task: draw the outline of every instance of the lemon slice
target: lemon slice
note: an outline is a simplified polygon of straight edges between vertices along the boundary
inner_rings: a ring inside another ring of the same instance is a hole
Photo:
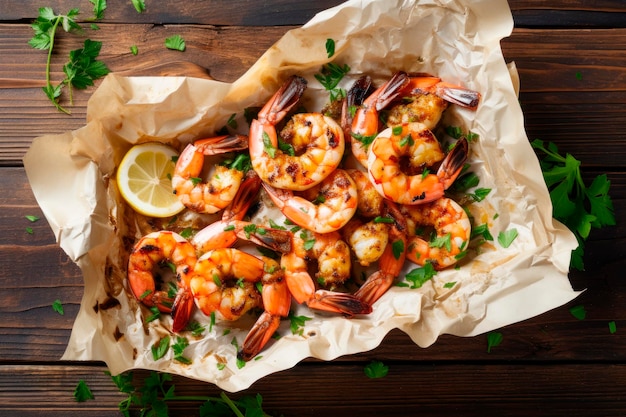
[[[151,142],[133,146],[126,154],[119,165],[116,178],[118,187],[122,196],[133,209],[141,214],[152,217],[169,217],[178,213],[185,208],[173,191],[171,180],[174,170],[175,164],[173,160],[179,154],[172,148],[161,143]]]

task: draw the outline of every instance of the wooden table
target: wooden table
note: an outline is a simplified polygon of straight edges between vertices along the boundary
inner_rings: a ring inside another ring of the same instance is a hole
[[[264,410],[273,415],[297,416],[312,415],[495,415],[518,416],[557,415],[622,416],[626,414],[626,237],[624,228],[626,187],[626,7],[620,2],[601,0],[593,2],[552,0],[510,0],[516,25],[511,37],[503,40],[505,58],[516,62],[521,78],[521,100],[529,138],[555,142],[563,152],[569,152],[582,161],[585,181],[601,173],[608,173],[618,226],[593,230],[585,250],[586,271],[569,274],[574,289],[588,289],[574,302],[532,319],[501,329],[503,343],[487,353],[487,337],[462,338],[443,336],[431,348],[419,349],[401,332],[393,331],[376,350],[331,361],[306,360],[292,369],[262,379],[244,392],[231,395],[234,400],[244,395],[262,394]],[[93,90],[77,91],[71,117],[56,111],[41,91],[46,54],[27,46],[38,7],[49,5],[58,13],[79,6],[83,22],[91,15],[92,5],[86,1],[52,0],[3,0],[0,12],[0,158],[0,272],[0,414],[4,416],[83,416],[118,415],[117,403],[125,398],[106,375],[103,363],[69,363],[60,361],[84,290],[80,271],[58,247],[45,219],[30,223],[26,215],[43,216],[30,189],[21,160],[34,137],[77,129],[85,124],[86,102]],[[90,38],[104,42],[100,57],[113,71],[140,74],[154,64],[184,60],[198,65],[217,80],[234,81],[269,47],[287,31],[302,24],[320,10],[339,4],[339,0],[308,2],[280,0],[257,3],[240,0],[146,1],[146,12],[138,14],[129,1],[109,0],[104,20],[98,21],[99,31],[87,33]],[[208,384],[174,376],[177,395],[219,395],[220,389]],[[61,57],[82,46],[83,36],[59,36],[52,77],[61,80]],[[362,369],[373,359],[389,365],[389,375],[380,379],[367,379]],[[184,54],[163,49],[163,39],[178,32],[188,43]],[[171,415],[197,415],[200,402],[186,401],[170,405]],[[96,399],[79,403],[72,398],[74,389],[81,378],[89,385]],[[568,308],[581,304],[588,313],[585,320],[574,319]],[[50,307],[56,298],[63,301],[65,315],[56,314]],[[140,57],[133,56],[128,49],[134,43],[141,49]],[[138,383],[149,373],[137,371],[134,376]],[[607,323],[614,321],[618,332],[611,334]]]

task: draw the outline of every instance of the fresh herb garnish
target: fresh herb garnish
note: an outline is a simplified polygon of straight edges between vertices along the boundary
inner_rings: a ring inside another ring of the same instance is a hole
[[[158,360],[165,356],[165,355],[169,349],[170,345],[170,336],[166,336],[161,339],[151,347],[151,349],[153,360],[157,361]]]
[[[320,73],[314,74],[315,77],[320,83],[330,94],[330,101],[332,102],[345,97],[346,93],[344,89],[338,87],[339,83],[350,70],[350,68],[346,63],[342,66],[331,62],[323,66]]]
[[[499,232],[497,239],[500,244],[503,248],[508,248],[517,237],[518,233],[517,229],[513,228],[508,230]]]
[[[165,39],[165,45],[167,49],[176,50],[181,51],[181,52],[185,51],[186,47],[185,41],[180,35],[176,34]]]
[[[186,329],[186,330],[190,331],[193,336],[197,337],[201,336],[206,329],[203,325],[196,321],[192,321],[187,324]]]
[[[52,303],[52,307],[54,311],[61,315],[64,315],[64,308],[62,302],[58,299],[57,299]]]
[[[93,85],[93,81],[108,74],[109,70],[104,63],[96,60],[101,48],[101,42],[92,41],[86,38],[83,48],[71,51],[69,61],[64,65],[63,70],[65,77],[58,85],[54,86],[51,81],[51,63],[57,29],[61,26],[66,32],[83,30],[76,20],[79,13],[79,8],[73,8],[65,15],[56,15],[51,7],[39,8],[39,15],[32,25],[35,34],[29,41],[29,45],[34,48],[49,51],[46,66],[46,84],[43,88],[44,93],[59,111],[70,114],[69,110],[60,105],[60,97],[64,86],[68,87],[70,94],[70,105],[73,104],[72,97],[72,87],[80,89]]]
[[[583,260],[584,242],[588,237],[592,228],[616,225],[613,204],[609,194],[610,182],[605,174],[596,176],[590,186],[586,185],[582,178],[580,167],[581,162],[568,153],[564,156],[560,154],[556,145],[552,142],[546,143],[537,139],[531,143],[534,149],[544,154],[540,161],[544,179],[548,188],[553,206],[553,217],[563,223],[575,234],[579,245],[577,249],[573,251],[570,266],[575,269],[584,270]]]
[[[616,323],[615,321],[610,321],[608,324],[610,334],[615,334],[617,332],[617,328]]]
[[[89,0],[94,6],[93,8],[94,20],[100,20],[104,18],[104,12],[107,7],[106,0]]]
[[[143,0],[131,0],[132,3],[138,13],[142,13],[145,9],[145,1]]]
[[[335,53],[335,42],[334,40],[329,38],[329,39],[326,40],[325,46],[328,58],[331,58]]]
[[[75,388],[73,395],[74,395],[74,399],[78,402],[84,402],[95,398],[93,394],[88,386],[84,380],[80,380]]]
[[[576,305],[578,306],[571,307],[569,310],[571,315],[573,316],[579,320],[584,320],[586,317],[586,311],[583,305]]]
[[[383,363],[379,361],[374,360],[365,366],[364,371],[365,375],[369,378],[373,379],[385,377],[388,373],[388,366],[384,365]]]
[[[184,351],[189,345],[188,340],[184,337],[176,336],[176,343],[171,346],[174,353],[174,360],[186,364],[191,364],[192,362],[190,359],[184,356]]]
[[[491,353],[491,349],[500,345],[503,340],[503,336],[502,333],[498,332],[491,332],[487,334],[487,353]]]
[[[131,45],[130,48],[131,53],[136,56],[138,53],[138,47],[135,45]]]
[[[428,262],[424,266],[420,268],[416,268],[408,272],[405,276],[405,280],[412,284],[410,285],[405,282],[401,282],[396,285],[403,287],[408,287],[411,289],[416,289],[421,288],[424,283],[425,283],[437,274],[437,272],[434,268],[432,264]]]
[[[288,316],[288,318],[290,321],[290,327],[292,334],[303,336],[304,328],[306,321],[313,319],[306,316],[295,316],[291,311]]]

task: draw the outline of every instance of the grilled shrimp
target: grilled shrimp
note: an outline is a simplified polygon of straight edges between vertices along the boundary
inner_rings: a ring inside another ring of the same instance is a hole
[[[348,316],[371,313],[370,305],[357,300],[353,295],[330,290],[317,289],[316,284],[310,274],[308,261],[316,259],[318,264],[317,281],[327,288],[333,288],[339,286],[350,277],[350,250],[338,233],[314,234],[309,235],[305,232],[295,234],[291,252],[281,256],[281,263],[290,291],[297,303],[303,303],[313,309],[344,314]]]
[[[345,148],[344,134],[340,126],[332,119],[319,113],[295,114],[281,132],[282,138],[294,152],[286,152],[279,146],[276,126],[298,102],[306,87],[306,82],[303,78],[294,76],[289,79],[275,94],[260,111],[257,118],[251,123],[249,145],[252,167],[265,182],[274,187],[290,190],[304,190],[319,184],[340,164]]]
[[[444,82],[440,78],[426,75],[412,77],[401,94],[403,102],[390,108],[387,123],[388,127],[415,122],[423,123],[427,128],[432,130],[436,127],[445,111],[450,103],[474,110],[478,105],[481,97],[480,93],[459,86]]]
[[[199,177],[202,172],[206,155],[216,155],[244,149],[248,146],[247,136],[236,135],[234,136],[221,136],[197,141],[193,144],[189,144],[183,151],[177,161],[172,179],[172,185],[175,193],[186,207],[194,211],[202,213],[215,213],[229,205],[235,196],[244,176],[242,171],[220,165],[214,167],[215,171],[208,182],[203,182]]]
[[[368,173],[372,183],[381,195],[390,200],[400,204],[421,204],[435,200],[443,196],[444,192],[454,181],[459,175],[468,155],[468,145],[467,140],[463,138],[458,141],[455,146],[445,157],[434,134],[421,123],[410,123],[389,128],[379,134],[371,145],[368,160]],[[430,173],[429,168],[443,159],[436,174]]]
[[[181,236],[171,231],[157,231],[149,234],[141,238],[135,245],[130,254],[128,266],[128,280],[130,288],[134,296],[145,305],[151,307],[156,306],[162,312],[170,313],[174,300],[169,297],[167,293],[156,289],[154,272],[160,264],[171,263],[175,266],[176,276],[179,283],[186,281],[196,262],[197,257],[193,246]]]
[[[409,82],[409,78],[407,74],[403,72],[397,72],[394,76],[365,99],[362,104],[357,110],[352,122],[351,143],[351,149],[354,156],[363,166],[367,166],[368,156],[368,145],[379,132],[379,112],[386,107],[397,98]]]
[[[385,207],[385,216],[393,220],[388,231],[389,237],[383,253],[379,260],[379,269],[367,278],[365,282],[357,291],[355,295],[358,299],[372,306],[380,297],[386,293],[400,273],[406,258],[407,236],[407,224],[406,220],[398,208],[396,204],[386,200]]]
[[[407,220],[410,236],[408,241],[407,258],[417,264],[423,266],[430,262],[437,271],[456,264],[467,248],[471,233],[471,223],[467,214],[463,208],[450,198],[444,197],[423,205],[401,206],[400,210]],[[416,235],[416,230],[423,227],[433,227],[436,235],[432,238],[426,238],[421,235]]]
[[[317,186],[306,191],[304,195],[295,195],[293,191],[273,188],[265,183],[263,185],[274,203],[289,220],[298,225],[312,231],[319,233],[326,233],[336,231],[345,225],[352,217],[356,211],[357,205],[357,192],[356,185],[350,176],[343,169],[336,169]]]

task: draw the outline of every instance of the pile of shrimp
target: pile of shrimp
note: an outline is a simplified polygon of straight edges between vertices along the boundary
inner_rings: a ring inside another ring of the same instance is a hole
[[[142,304],[172,315],[172,332],[184,332],[195,307],[208,316],[216,314],[223,320],[236,320],[251,311],[263,310],[239,349],[238,358],[247,361],[259,354],[290,311],[292,300],[317,310],[349,317],[369,314],[377,300],[393,285],[407,261],[423,267],[429,263],[437,270],[455,266],[470,240],[471,224],[466,211],[445,193],[463,170],[469,154],[467,139],[461,138],[446,152],[433,132],[450,104],[476,109],[481,94],[426,75],[411,76],[400,71],[376,89],[367,75],[357,80],[341,100],[341,110],[332,117],[323,113],[294,113],[307,87],[306,79],[292,75],[261,109],[250,125],[249,135],[227,135],[198,141],[185,147],[177,162],[172,181],[174,191],[189,210],[222,216],[187,239],[171,230],[159,230],[145,235],[134,246],[129,257],[128,278],[130,290]],[[200,180],[206,158],[211,155],[246,156],[252,168],[247,171],[217,164],[210,180]],[[154,270],[166,261],[176,273],[177,292],[173,296],[157,288]],[[250,213],[260,202],[283,212],[283,225],[271,218],[262,224],[250,222]],[[237,245],[241,241],[262,248],[257,256]],[[363,279],[354,278],[358,269],[372,271]],[[386,122],[380,121],[384,111]],[[420,231],[431,230],[429,236]]]

